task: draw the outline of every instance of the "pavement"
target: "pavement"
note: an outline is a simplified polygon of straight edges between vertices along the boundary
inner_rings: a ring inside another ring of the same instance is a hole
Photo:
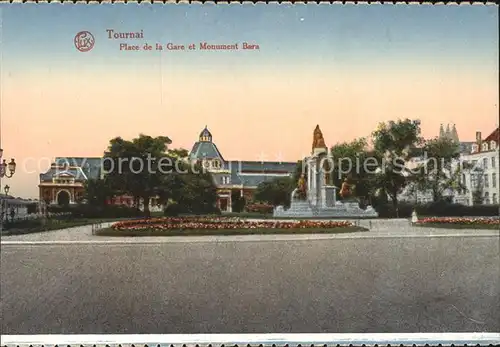
[[[376,221],[369,232],[328,235],[266,235],[157,238],[113,238],[93,236],[89,226],[36,234],[1,237],[0,294],[1,334],[125,334],[212,333],[279,333],[470,332],[500,332],[500,239],[498,231],[432,229],[411,227],[408,222]]]

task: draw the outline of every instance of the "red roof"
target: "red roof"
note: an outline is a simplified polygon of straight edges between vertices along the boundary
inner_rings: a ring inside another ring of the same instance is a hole
[[[496,142],[499,142],[500,138],[500,127],[497,128],[497,129],[492,132],[489,136],[484,139],[485,142],[489,142],[493,140]]]

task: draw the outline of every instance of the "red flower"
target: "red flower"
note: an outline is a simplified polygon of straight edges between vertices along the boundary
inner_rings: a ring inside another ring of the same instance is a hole
[[[267,229],[271,228],[282,229],[305,228],[333,228],[354,226],[351,222],[343,221],[275,221],[271,220],[267,221],[250,221],[237,218],[213,217],[193,217],[187,218],[169,217],[163,218],[156,218],[136,220],[132,220],[114,223],[111,227],[116,230],[145,230],[149,229],[166,230],[184,230],[199,229],[212,230],[235,229],[255,229],[260,228]]]
[[[500,218],[475,218],[453,217],[434,217],[432,218],[425,218],[417,222],[420,224],[449,224],[470,225],[500,225]]]

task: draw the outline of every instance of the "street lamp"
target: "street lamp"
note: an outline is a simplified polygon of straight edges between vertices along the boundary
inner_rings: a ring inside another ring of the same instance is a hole
[[[14,175],[16,168],[16,164],[14,159],[12,158],[10,162],[7,164],[5,159],[4,158],[1,164],[0,162],[0,178],[1,178],[5,177],[10,178]],[[0,152],[1,154],[1,149]]]
[[[16,163],[12,157],[11,160],[8,164],[4,158],[2,161],[3,155],[3,149],[0,148],[0,179],[5,177],[10,178],[15,174],[16,168]],[[0,201],[0,234],[3,230],[3,226],[5,211],[6,206],[3,197]],[[4,189],[6,196],[10,188],[7,184]]]
[[[10,188],[9,184],[8,186],[7,184],[4,188],[5,194],[8,195]]]

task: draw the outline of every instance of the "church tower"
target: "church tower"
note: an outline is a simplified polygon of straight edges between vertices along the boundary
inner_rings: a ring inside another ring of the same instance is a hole
[[[454,123],[452,129],[451,134],[451,138],[454,142],[459,143],[459,139],[457,129],[456,130],[456,126]]]
[[[443,125],[443,124],[440,125],[439,138],[444,138],[445,136]]]
[[[448,124],[447,123],[445,136],[447,139],[451,139],[451,134],[450,125]]]

